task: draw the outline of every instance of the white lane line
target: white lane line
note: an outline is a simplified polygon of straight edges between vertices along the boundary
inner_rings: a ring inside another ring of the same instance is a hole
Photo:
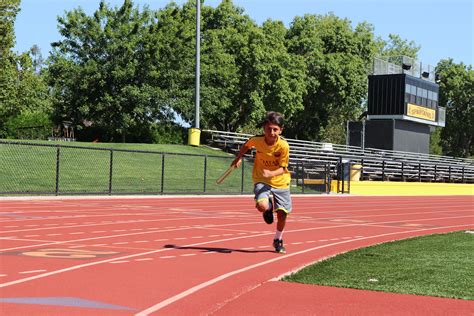
[[[34,270],[30,271],[27,271],[19,272],[19,274],[27,274],[36,273],[45,272],[48,270]]]
[[[124,261],[117,261],[109,262],[112,264],[116,264],[127,263],[130,261],[126,260],[122,260]]]
[[[190,256],[194,256],[197,254],[183,254],[179,256],[186,257]]]
[[[253,269],[265,265],[298,255],[323,248],[325,248],[341,244],[348,243],[358,240],[370,239],[408,233],[405,231],[403,232],[395,232],[371,236],[354,240],[349,240],[332,243],[307,249],[297,252],[278,257],[265,261],[261,262],[239,269],[226,273],[190,288],[189,289],[160,302],[150,307],[135,314],[135,316],[145,316],[155,312],[171,304],[200,290],[230,277]],[[411,233],[421,231],[425,231],[469,226],[471,225],[457,225],[455,226],[449,226],[437,228],[430,228],[411,231]]]
[[[159,257],[161,259],[165,259],[174,258],[177,256],[163,256]]]
[[[135,261],[151,261],[155,259],[152,258],[143,258],[139,259],[135,259]]]

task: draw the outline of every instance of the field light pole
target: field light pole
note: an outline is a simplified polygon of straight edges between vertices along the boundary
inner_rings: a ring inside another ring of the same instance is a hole
[[[196,0],[196,66],[195,101],[195,128],[198,129],[200,128],[200,119],[199,115],[200,109],[200,14],[200,0]]]
[[[200,0],[196,0],[196,66],[195,77],[196,75],[195,84],[195,123],[194,128],[190,128],[188,131],[188,145],[196,146],[200,146],[200,119],[199,115],[200,111],[200,14]]]

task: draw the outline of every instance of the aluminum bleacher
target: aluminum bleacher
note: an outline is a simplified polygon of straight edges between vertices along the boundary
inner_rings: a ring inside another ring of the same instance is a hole
[[[328,166],[332,178],[337,178],[338,166],[345,163],[351,164],[351,168],[359,168],[361,173],[360,180],[399,181],[441,182],[474,183],[474,159],[444,156],[367,148],[363,149],[359,147],[327,143],[315,142],[285,138],[290,146],[290,164],[296,165],[303,163],[323,163]],[[202,130],[203,136],[211,146],[219,147],[231,152],[237,152],[247,139],[253,135],[249,134],[211,130]],[[248,152],[248,156],[253,155]]]

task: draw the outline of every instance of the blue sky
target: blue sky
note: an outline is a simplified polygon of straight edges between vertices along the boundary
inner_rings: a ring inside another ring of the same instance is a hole
[[[388,34],[396,34],[409,41],[414,41],[421,49],[418,55],[421,62],[435,66],[442,59],[453,58],[456,63],[474,64],[473,22],[474,10],[473,0],[288,0],[233,0],[234,4],[244,8],[246,14],[259,24],[269,18],[283,21],[288,27],[295,16],[301,16],[307,13],[314,14],[325,14],[332,12],[338,17],[347,18],[351,21],[354,27],[360,22],[367,21],[375,27],[375,35],[388,40]],[[21,52],[28,50],[34,44],[38,45],[41,49],[43,56],[47,58],[50,48],[50,43],[60,39],[56,17],[64,15],[64,12],[80,6],[90,15],[98,8],[99,0],[21,0],[21,10],[17,17],[15,25],[16,43],[14,50]],[[159,9],[171,1],[165,0],[134,0],[134,3],[141,7],[147,3],[151,9]],[[205,0],[203,4],[215,7],[221,0]],[[114,5],[121,5],[124,0],[110,0],[106,2]],[[183,0],[176,0],[177,3],[183,3]]]

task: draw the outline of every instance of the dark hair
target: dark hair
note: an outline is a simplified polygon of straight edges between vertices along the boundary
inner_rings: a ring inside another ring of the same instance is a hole
[[[269,123],[272,124],[278,125],[281,129],[283,126],[284,122],[284,118],[282,114],[278,112],[270,111],[271,112],[267,112],[262,124],[264,126]]]

